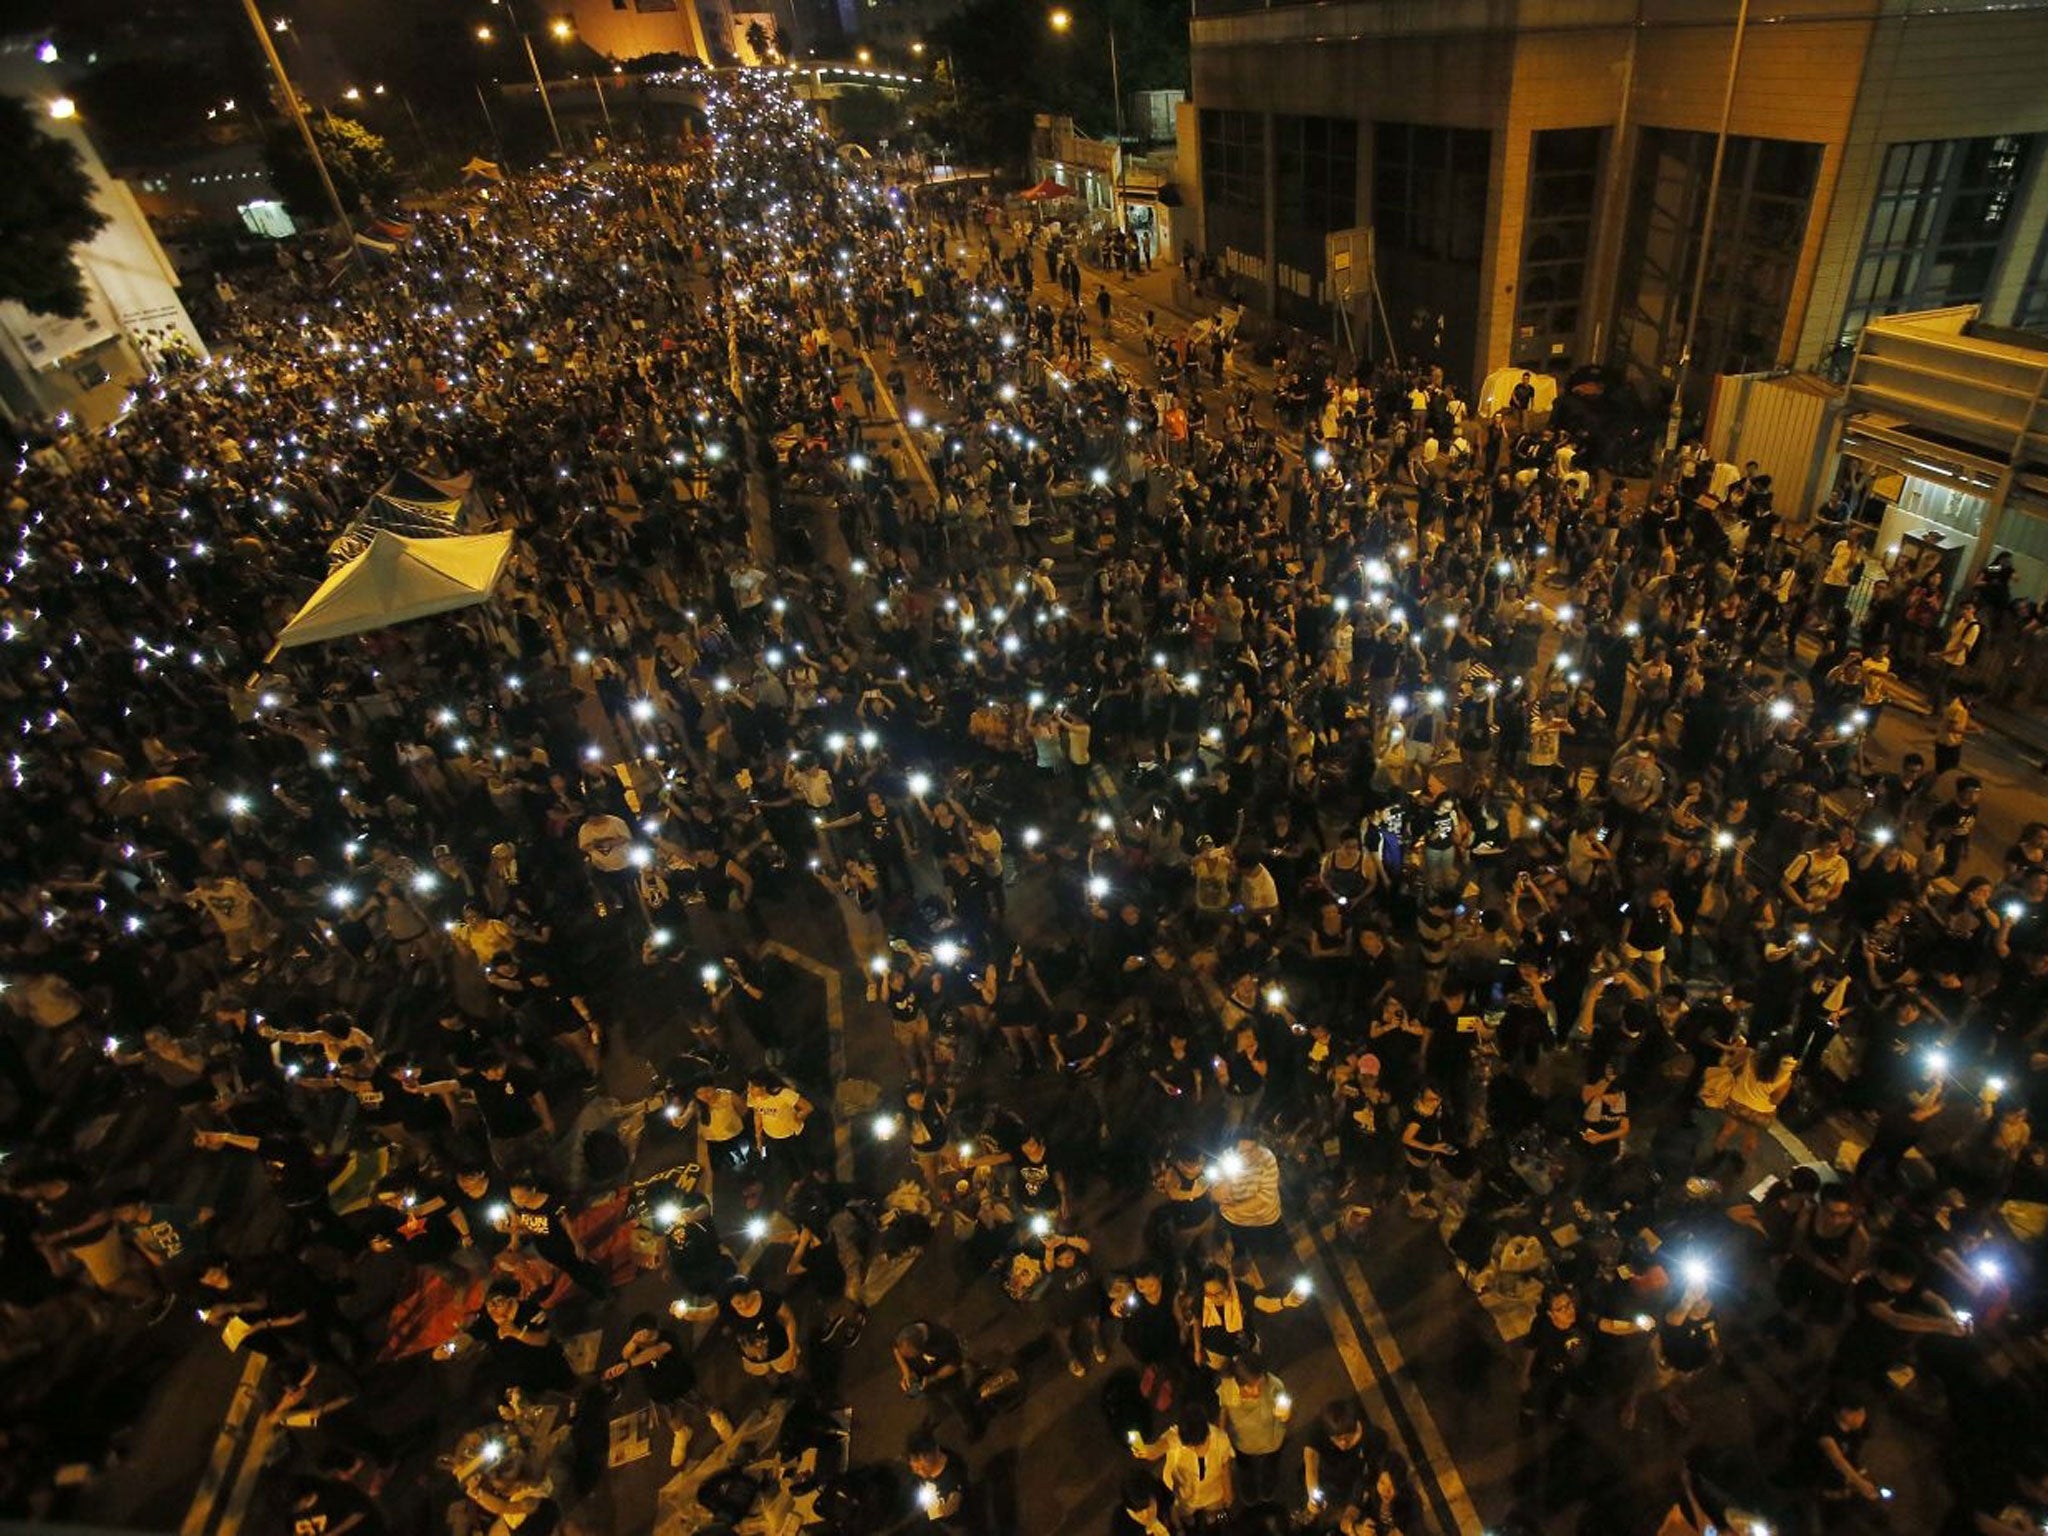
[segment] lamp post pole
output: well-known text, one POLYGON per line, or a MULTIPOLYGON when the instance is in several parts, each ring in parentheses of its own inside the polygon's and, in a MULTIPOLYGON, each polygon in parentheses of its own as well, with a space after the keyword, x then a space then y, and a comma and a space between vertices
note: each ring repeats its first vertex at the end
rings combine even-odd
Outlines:
POLYGON ((1109 56, 1115 112, 1116 148, 1116 168, 1113 191, 1114 210, 1117 228, 1121 231, 1125 226, 1124 192, 1127 157, 1125 146, 1125 125, 1115 28, 1112 20, 1108 25, 1109 56))
POLYGON ((1695 270, 1664 443, 1667 472, 1677 450, 1684 408, 1684 395, 1692 360, 1692 351, 1709 270, 1713 230, 1721 188, 1737 80, 1743 53, 1750 0, 1739 0, 1705 204, 1695 270))
POLYGON ((557 152, 566 155, 565 146, 543 75, 540 69, 530 35, 520 23, 511 0, 503 0, 507 15, 523 45, 557 152))
POLYGON ((332 179, 297 92, 292 83, 254 0, 243 0, 244 11, 283 94, 287 108, 297 127, 331 209, 341 226, 350 257, 365 278, 369 276, 361 250, 356 241, 354 225, 332 179))

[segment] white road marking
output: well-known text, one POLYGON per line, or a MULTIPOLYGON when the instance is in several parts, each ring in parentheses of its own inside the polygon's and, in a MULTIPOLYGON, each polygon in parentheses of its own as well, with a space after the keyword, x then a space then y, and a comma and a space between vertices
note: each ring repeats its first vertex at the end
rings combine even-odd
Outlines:
MULTIPOLYGON (((1419 1446, 1462 1536, 1483 1536, 1484 1526, 1473 1504, 1461 1472, 1422 1395, 1404 1374, 1405 1364, 1391 1327, 1355 1262, 1349 1255, 1330 1247, 1338 1272, 1333 1278, 1349 1292, 1386 1374, 1386 1382, 1398 1399, 1420 1442, 1419 1446)), ((1349 1374, 1362 1394, 1369 1387, 1383 1403, 1385 1390, 1379 1387, 1343 1309, 1325 1295, 1321 1305, 1349 1374)), ((1315 1250, 1306 1237, 1297 1240, 1297 1255, 1307 1262, 1315 1262, 1315 1250)), ((1389 1417, 1382 1413, 1381 1423, 1390 1423, 1389 1417)))
MULTIPOLYGON (((828 1038, 828 1068, 835 1097, 839 1084, 846 1078, 845 1024, 842 975, 839 969, 779 941, 769 941, 762 946, 768 952, 805 971, 819 981, 824 991, 828 1038)), ((834 1115, 834 1176, 841 1182, 850 1182, 854 1175, 851 1126, 845 1115, 834 1115)))
POLYGON ((252 1352, 245 1360, 242 1372, 197 1491, 180 1527, 180 1536, 201 1536, 212 1524, 224 1481, 239 1447, 245 1425, 254 1406, 257 1390, 267 1366, 265 1356, 252 1352))

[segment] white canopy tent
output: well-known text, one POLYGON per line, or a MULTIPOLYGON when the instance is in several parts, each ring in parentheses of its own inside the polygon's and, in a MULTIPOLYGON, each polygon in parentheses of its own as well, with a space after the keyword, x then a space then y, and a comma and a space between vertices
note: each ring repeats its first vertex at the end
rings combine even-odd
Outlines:
POLYGON ((1535 414, 1548 414, 1554 407, 1559 390, 1558 380, 1548 373, 1504 366, 1490 373, 1481 387, 1476 413, 1481 420, 1489 419, 1496 411, 1508 409, 1511 395, 1524 373, 1528 371, 1534 395, 1532 409, 1535 414))
POLYGON ((332 572, 279 635, 276 649, 315 643, 482 603, 489 599, 510 556, 511 531, 465 536, 411 539, 379 529, 367 549, 332 572))

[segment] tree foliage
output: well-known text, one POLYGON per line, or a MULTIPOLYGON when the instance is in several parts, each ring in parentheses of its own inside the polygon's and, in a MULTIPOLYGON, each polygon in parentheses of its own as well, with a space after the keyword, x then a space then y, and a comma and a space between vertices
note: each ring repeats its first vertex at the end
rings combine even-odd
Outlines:
MULTIPOLYGON (((372 208, 391 193, 396 183, 395 163, 384 138, 352 118, 321 114, 309 118, 312 133, 344 205, 354 211, 372 208)), ((289 209, 304 222, 318 224, 332 218, 315 169, 294 126, 282 132, 271 135, 268 148, 273 177, 289 209)))
POLYGON ((0 97, 0 162, 7 170, 0 178, 0 299, 14 299, 33 312, 77 318, 86 312, 87 292, 72 252, 108 222, 92 201, 93 185, 77 149, 40 131, 31 105, 13 97, 0 97))

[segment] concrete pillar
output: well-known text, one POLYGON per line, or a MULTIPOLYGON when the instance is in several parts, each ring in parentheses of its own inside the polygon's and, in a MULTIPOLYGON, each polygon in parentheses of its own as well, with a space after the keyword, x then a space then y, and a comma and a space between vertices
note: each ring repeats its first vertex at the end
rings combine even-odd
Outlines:
POLYGON ((1276 113, 1262 113, 1263 169, 1263 249, 1264 271, 1262 309, 1269 316, 1277 311, 1277 150, 1276 113))

